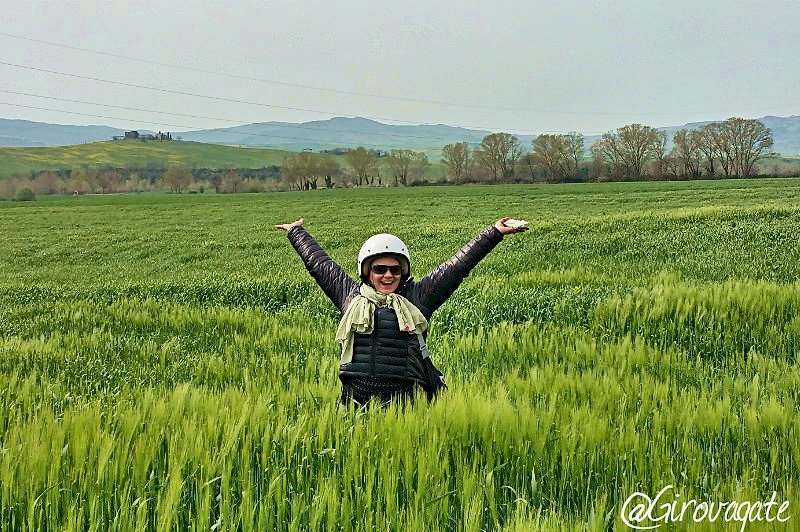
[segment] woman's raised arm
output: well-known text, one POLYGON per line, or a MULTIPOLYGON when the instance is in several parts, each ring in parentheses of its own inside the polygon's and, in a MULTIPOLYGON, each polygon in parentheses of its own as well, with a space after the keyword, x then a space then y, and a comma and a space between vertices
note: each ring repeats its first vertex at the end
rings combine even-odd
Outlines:
POLYGON ((343 307, 345 299, 357 284, 344 270, 340 265, 335 262, 305 229, 303 225, 304 220, 302 218, 294 222, 275 225, 275 228, 285 230, 291 243, 305 264, 306 268, 326 295, 342 313, 346 311, 343 307))
POLYGON ((499 220, 492 226, 485 229, 457 252, 453 257, 436 268, 413 286, 416 298, 424 308, 423 312, 428 317, 449 298, 473 268, 502 240, 504 235, 524 231, 524 228, 514 228, 505 226, 504 222, 511 218, 505 217, 499 220))

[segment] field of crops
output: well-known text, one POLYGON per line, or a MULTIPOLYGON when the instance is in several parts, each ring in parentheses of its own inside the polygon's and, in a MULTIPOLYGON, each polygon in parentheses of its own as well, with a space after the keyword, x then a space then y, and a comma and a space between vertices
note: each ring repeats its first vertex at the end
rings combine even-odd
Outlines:
MULTIPOLYGON (((765 500, 774 491, 791 502, 786 531, 800 528, 800 236, 800 179, 703 182, 346 190, 248 195, 160 195, 52 198, 27 204, 0 203, 0 530, 583 530, 626 529, 619 516, 622 502, 635 490, 653 495, 670 483, 681 497, 708 501, 765 500), (506 237, 432 319, 429 346, 451 389, 432 405, 355 411, 338 406, 336 311, 312 281, 284 235, 271 226, 305 216, 307 229, 353 276, 360 243, 375 232, 395 232, 410 246, 415 277, 421 277, 487 226, 505 214, 532 221, 530 232, 506 237)), ((691 530, 720 530, 722 524, 705 522, 691 530)), ((746 530, 774 530, 777 524, 754 524, 746 530)))

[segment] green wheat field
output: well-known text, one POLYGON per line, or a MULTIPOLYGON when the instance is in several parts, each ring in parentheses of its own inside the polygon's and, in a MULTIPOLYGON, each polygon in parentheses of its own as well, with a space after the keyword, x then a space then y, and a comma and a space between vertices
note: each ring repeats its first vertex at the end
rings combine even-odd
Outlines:
MULTIPOLYGON (((791 504, 786 530, 800 528, 800 179, 698 182, 343 190, 241 195, 139 195, 48 198, 27 204, 0 201, 0 530, 458 530, 626 530, 619 509, 633 491, 654 494, 670 483, 682 497, 708 501, 765 500, 774 490, 791 504), (432 320, 429 347, 451 390, 431 405, 359 411, 340 407, 335 309, 313 282, 284 234, 271 226, 305 217, 307 229, 352 276, 360 243, 376 232, 393 232, 412 250, 412 275, 419 278, 504 214, 531 221, 530 232, 508 236, 474 271, 432 320)), ((676 529, 721 530, 722 523, 688 523, 676 529)), ((776 524, 754 523, 745 530, 773 530, 776 524)))

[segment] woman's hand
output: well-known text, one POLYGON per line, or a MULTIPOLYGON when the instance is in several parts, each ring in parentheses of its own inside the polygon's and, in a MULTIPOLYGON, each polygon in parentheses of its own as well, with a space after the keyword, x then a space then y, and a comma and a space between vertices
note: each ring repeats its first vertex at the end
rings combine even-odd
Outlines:
POLYGON ((521 232, 525 231, 527 229, 514 228, 505 226, 504 223, 512 217, 504 217, 496 222, 495 226, 503 235, 521 232))
POLYGON ((300 219, 293 222, 292 223, 282 224, 275 225, 275 228, 284 230, 288 232, 291 228, 295 227, 302 226, 304 222, 304 218, 300 218, 300 219))

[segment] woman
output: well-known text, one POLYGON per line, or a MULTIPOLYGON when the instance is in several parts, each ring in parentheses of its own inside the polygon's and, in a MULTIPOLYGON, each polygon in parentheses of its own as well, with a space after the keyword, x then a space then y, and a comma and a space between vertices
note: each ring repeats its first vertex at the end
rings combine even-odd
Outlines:
POLYGON ((504 235, 524 231, 524 227, 514 228, 503 225, 509 218, 505 217, 483 231, 446 262, 416 283, 411 276, 410 254, 402 241, 395 236, 386 234, 375 235, 366 241, 359 252, 358 267, 361 282, 352 279, 319 245, 303 227, 303 219, 274 227, 286 230, 289 239, 312 276, 343 316, 337 331, 337 340, 342 348, 339 375, 343 385, 341 400, 344 405, 354 400, 358 405, 364 405, 372 398, 377 398, 384 404, 394 400, 413 400, 414 389, 418 386, 425 390, 429 401, 444 384, 441 374, 430 361, 425 343, 430 317, 456 289, 476 264, 500 242, 504 235))

